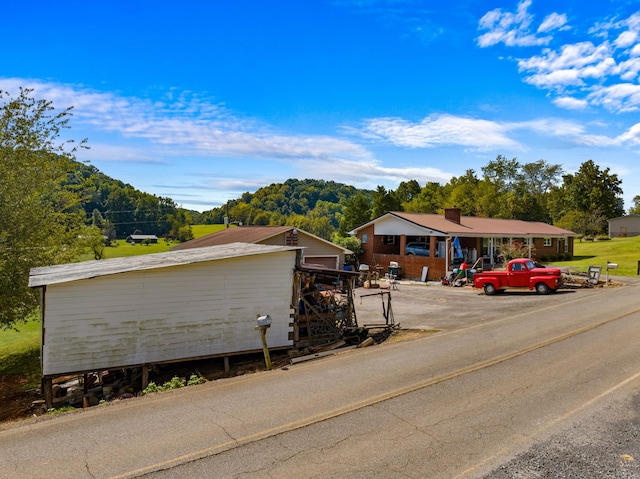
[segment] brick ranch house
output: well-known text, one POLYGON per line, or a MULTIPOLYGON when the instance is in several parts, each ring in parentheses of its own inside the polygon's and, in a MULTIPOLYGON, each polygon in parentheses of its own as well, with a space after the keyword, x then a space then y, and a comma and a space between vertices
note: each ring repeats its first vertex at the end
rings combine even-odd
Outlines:
POLYGON ((539 260, 543 257, 556 257, 561 254, 573 256, 574 237, 576 233, 541 222, 461 216, 460 208, 446 208, 445 215, 397 212, 389 212, 351 231, 362 243, 365 252, 360 256, 360 263, 375 267, 384 275, 393 262, 398 263, 398 271, 401 277, 430 280, 438 280, 458 266, 462 261, 454 252, 454 243, 457 238, 465 260, 471 268, 478 261, 477 268, 490 269, 498 263, 498 245, 509 242, 517 242, 529 246, 529 257, 539 260), (413 242, 427 243, 429 256, 405 254, 406 245, 413 242))

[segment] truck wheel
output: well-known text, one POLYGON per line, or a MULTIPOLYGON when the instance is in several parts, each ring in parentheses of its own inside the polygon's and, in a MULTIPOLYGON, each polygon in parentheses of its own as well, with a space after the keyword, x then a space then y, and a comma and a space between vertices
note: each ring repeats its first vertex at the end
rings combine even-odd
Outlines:
POLYGON ((550 288, 544 283, 538 283, 535 285, 535 289, 538 294, 546 295, 547 294, 550 292, 550 288))
POLYGON ((484 293, 487 295, 492 295, 496 294, 497 290, 494 285, 490 283, 486 283, 484 286, 484 293))

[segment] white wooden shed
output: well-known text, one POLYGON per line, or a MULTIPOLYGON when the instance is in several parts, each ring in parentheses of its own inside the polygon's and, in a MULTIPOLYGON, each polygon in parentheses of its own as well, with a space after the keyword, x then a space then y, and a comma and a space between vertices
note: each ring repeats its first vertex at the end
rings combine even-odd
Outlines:
POLYGON ((290 347, 293 281, 299 254, 298 247, 233 243, 225 245, 146 255, 35 268, 30 272, 29 287, 41 288, 42 332, 41 360, 43 378, 68 374, 117 368, 124 368, 262 350, 261 334, 255 329, 257 316, 269 314, 273 321, 267 335, 270 348, 290 347))

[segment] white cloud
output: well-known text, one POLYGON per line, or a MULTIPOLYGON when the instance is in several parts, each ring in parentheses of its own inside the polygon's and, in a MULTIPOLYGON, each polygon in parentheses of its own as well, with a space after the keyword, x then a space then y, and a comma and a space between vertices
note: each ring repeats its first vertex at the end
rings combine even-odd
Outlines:
POLYGON ((432 115, 417 123, 413 123, 399 118, 384 118, 367 120, 359 134, 366 138, 391 143, 397 146, 416 148, 423 148, 439 146, 462 146, 480 150, 495 148, 521 148, 520 144, 506 136, 504 126, 494 122, 448 115, 432 115))
MULTIPOLYGON (((568 109, 583 109, 589 105, 602 107, 610 111, 619 112, 637 111, 639 105, 636 90, 629 85, 637 83, 640 75, 640 11, 622 20, 600 22, 587 32, 596 42, 591 39, 562 45, 556 48, 544 48, 539 54, 517 60, 519 71, 525 74, 523 81, 559 96, 552 100, 557 107, 568 109)), ((477 40, 481 46, 489 46, 500 42, 512 46, 534 45, 529 40, 519 43, 515 40, 527 37, 533 18, 528 12, 531 2, 522 0, 518 5, 517 13, 504 13, 499 9, 488 12, 480 21, 480 28, 491 30, 477 40)), ((545 33, 554 30, 564 30, 568 28, 566 15, 553 12, 547 16, 537 29, 538 33, 545 33)), ((536 45, 547 44, 540 41, 536 45)))
POLYGON ((621 62, 618 66, 619 70, 620 78, 626 82, 633 82, 638 79, 638 77, 640 70, 640 57, 635 57, 625 61, 621 62))
POLYGON ((112 162, 159 163, 167 163, 160 152, 155 152, 146 147, 127 146, 102 143, 91 143, 90 149, 82 151, 76 155, 79 160, 87 160, 93 162, 99 161, 112 162))
POLYGON ((617 138, 622 142, 626 142, 630 143, 634 145, 640 145, 640 122, 634 125, 624 133, 617 138))
POLYGON ((126 139, 148 140, 152 145, 162 146, 164 152, 183 156, 188 154, 202 156, 294 159, 301 158, 330 159, 338 156, 361 160, 370 160, 373 156, 362 146, 342 139, 326 136, 276 134, 267 126, 235 116, 222 105, 184 93, 171 92, 164 101, 158 101, 118 96, 112 93, 99 92, 79 87, 19 79, 0 79, 0 89, 15 91, 21 86, 33 88, 35 96, 52 101, 55 107, 64 108, 73 105, 74 122, 84 123, 97 132, 116 134, 126 139))
POLYGON ((575 72, 575 77, 580 77, 591 76, 584 73, 584 69, 596 67, 604 62, 607 66, 611 64, 611 59, 608 44, 604 44, 597 46, 590 42, 582 42, 576 44, 564 45, 561 49, 559 53, 550 49, 544 49, 541 55, 519 60, 518 65, 520 71, 534 71, 538 75, 543 75, 548 74, 562 70, 569 70, 575 72))
POLYGON ((567 24, 567 16, 564 14, 559 14, 554 12, 546 17, 542 23, 537 30, 539 33, 543 33, 554 30, 559 29, 563 27, 567 24))
POLYGON ((625 31, 620 34, 613 43, 614 43, 615 47, 620 48, 627 48, 635 44, 637 40, 638 36, 638 32, 632 31, 625 31))
MULTIPOLYGON (((470 151, 481 151, 499 150, 507 148, 513 150, 526 150, 529 149, 510 135, 518 133, 526 135, 534 133, 544 138, 561 140, 569 145, 597 147, 620 146, 621 138, 613 138, 603 135, 589 133, 583 124, 569 120, 554 118, 547 118, 518 122, 496 122, 444 115, 428 117, 417 123, 395 118, 369 119, 359 133, 366 138, 403 147, 414 148, 426 148, 448 146, 461 146, 470 151)), ((572 98, 562 98, 563 108, 583 108, 588 104, 572 98)), ((603 124, 592 126, 606 127, 603 124)))
POLYGON ((582 86, 584 83, 578 71, 569 69, 563 69, 565 70, 560 70, 541 73, 538 73, 525 78, 526 82, 539 88, 550 89, 550 90, 555 89, 562 91, 569 86, 582 86))
POLYGON ((566 26, 567 19, 564 14, 553 13, 547 16, 537 29, 536 33, 531 33, 531 26, 534 16, 528 12, 533 0, 521 0, 515 13, 509 12, 504 12, 500 9, 495 9, 488 12, 480 19, 478 29, 490 31, 479 36, 477 40, 479 47, 487 47, 502 43, 508 46, 527 46, 546 45, 552 40, 552 36, 538 36, 537 33, 546 33, 566 26))
POLYGON ((595 88, 588 96, 589 103, 602 106, 608 110, 616 112, 622 112, 637 111, 640 107, 640 85, 629 83, 621 83, 615 85, 595 88))
POLYGON ((541 119, 518 123, 514 124, 514 128, 533 131, 548 137, 563 140, 570 144, 597 147, 615 146, 619 144, 619 140, 603 135, 596 135, 587 133, 584 124, 573 121, 562 119, 549 118, 541 119))
POLYGON ((552 100, 555 105, 561 108, 571 110, 582 110, 587 108, 589 104, 586 100, 582 99, 578 99, 571 97, 559 97, 552 100))

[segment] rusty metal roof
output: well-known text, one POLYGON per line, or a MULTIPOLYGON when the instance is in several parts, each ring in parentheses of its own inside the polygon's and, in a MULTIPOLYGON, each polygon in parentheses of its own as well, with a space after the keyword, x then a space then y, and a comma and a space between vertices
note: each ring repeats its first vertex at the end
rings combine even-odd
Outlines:
POLYGON ((265 240, 282 233, 293 229, 293 226, 239 226, 237 227, 231 227, 220 231, 182 243, 172 248, 172 250, 182 250, 207 246, 221 245, 235 242, 252 243, 265 240))
POLYGON ((294 226, 239 226, 229 228, 198 238, 177 245, 171 250, 183 250, 208 246, 218 245, 222 245, 234 242, 254 243, 260 243, 280 234, 289 232, 295 229, 299 235, 304 235, 314 238, 319 241, 326 243, 347 254, 351 254, 351 251, 336 244, 330 242, 294 226))

